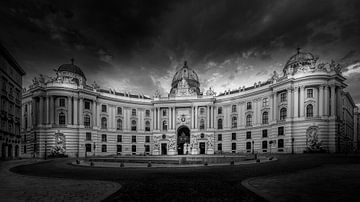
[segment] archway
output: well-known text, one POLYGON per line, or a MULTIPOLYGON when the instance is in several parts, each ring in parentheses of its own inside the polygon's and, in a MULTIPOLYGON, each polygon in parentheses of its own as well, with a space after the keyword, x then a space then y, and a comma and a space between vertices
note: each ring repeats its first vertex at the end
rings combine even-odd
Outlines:
POLYGON ((185 150, 184 148, 185 144, 187 144, 189 148, 190 140, 190 129, 186 126, 180 126, 177 131, 177 147, 178 155, 182 155, 187 154, 186 148, 185 150))

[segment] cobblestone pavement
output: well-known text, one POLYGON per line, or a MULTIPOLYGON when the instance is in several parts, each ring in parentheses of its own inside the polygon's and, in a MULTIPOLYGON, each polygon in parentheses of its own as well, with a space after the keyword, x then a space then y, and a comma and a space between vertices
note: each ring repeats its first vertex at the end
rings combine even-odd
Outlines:
POLYGON ((320 167, 312 169, 308 169, 285 175, 278 175, 263 177, 258 177, 245 180, 242 184, 257 194, 269 201, 359 201, 360 193, 358 192, 360 189, 360 164, 351 164, 345 165, 338 164, 334 165, 324 165, 320 167))
POLYGON ((14 173, 8 170, 14 166, 30 164, 40 162, 36 160, 16 160, 12 161, 1 162, 0 167, 0 199, 2 202, 7 201, 101 201, 113 193, 119 190, 121 186, 120 184, 114 182, 89 180, 78 180, 55 178, 26 176, 14 173))

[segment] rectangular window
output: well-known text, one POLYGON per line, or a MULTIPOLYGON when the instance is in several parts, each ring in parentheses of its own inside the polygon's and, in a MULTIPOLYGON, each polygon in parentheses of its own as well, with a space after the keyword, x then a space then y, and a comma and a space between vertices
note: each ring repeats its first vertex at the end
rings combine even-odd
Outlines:
POLYGON ((262 149, 267 149, 267 141, 262 141, 262 149))
POLYGON ((117 142, 122 142, 122 135, 117 135, 117 142))
POLYGON ((284 127, 278 127, 278 134, 279 136, 284 135, 284 127))
POLYGON ((236 143, 232 143, 232 150, 236 150, 236 143))
POLYGON ((102 147, 101 151, 103 152, 107 152, 107 145, 102 145, 102 147))
POLYGON ((102 112, 107 112, 107 106, 106 105, 102 105, 102 112))
POLYGON ((136 145, 132 145, 132 152, 135 153, 136 153, 136 145))
POLYGON ((122 151, 122 145, 117 145, 117 153, 121 153, 122 151))
POLYGON ((251 102, 247 102, 247 110, 253 109, 252 108, 252 103, 251 102))
POLYGON ((90 110, 90 101, 85 101, 84 104, 85 109, 90 110))
POLYGON ((278 142, 278 148, 284 148, 284 140, 283 139, 279 139, 278 142))
POLYGON ((136 143, 136 136, 134 134, 132 137, 132 143, 136 143))
POLYGON ((163 109, 163 116, 167 116, 167 112, 166 109, 163 109))
POLYGON ((251 142, 247 142, 246 145, 246 149, 249 150, 251 149, 251 142))
POLYGON ((145 145, 145 151, 146 153, 150 152, 150 145, 145 145))
POLYGON ((222 143, 218 144, 218 151, 222 151, 222 144, 220 144, 222 143))
POLYGON ((85 144, 86 152, 91 152, 91 144, 85 144))
POLYGON ((122 108, 121 107, 117 107, 117 113, 118 115, 122 115, 122 108))
POLYGON ((150 142, 150 136, 145 136, 145 142, 148 143, 150 142))
POLYGON ((262 136, 263 138, 267 138, 268 136, 268 132, 267 134, 268 130, 264 129, 266 130, 262 130, 262 136))
POLYGON ((66 99, 62 98, 59 100, 59 106, 61 107, 65 107, 65 100, 66 99))
POLYGON ((27 152, 27 148, 25 144, 24 146, 24 154, 28 153, 27 152))
POLYGON ((136 109, 132 109, 132 116, 136 116, 136 109))
POLYGON ((91 141, 91 133, 90 132, 86 132, 86 139, 87 141, 91 141))
POLYGON ((267 107, 268 105, 268 98, 264 98, 263 101, 263 107, 267 107))
POLYGON ((307 89, 307 98, 313 98, 313 89, 307 89))
POLYGON ((236 140, 236 133, 232 133, 232 140, 236 140))
POLYGON ((218 134, 218 141, 222 141, 222 134, 218 134))
POLYGON ((246 134, 246 139, 251 139, 251 131, 247 131, 246 134))
POLYGON ((283 93, 281 93, 280 96, 280 102, 286 102, 287 101, 287 97, 285 92, 283 93))
POLYGON ((101 137, 102 142, 106 142, 107 140, 107 135, 106 134, 102 134, 102 139, 101 137))

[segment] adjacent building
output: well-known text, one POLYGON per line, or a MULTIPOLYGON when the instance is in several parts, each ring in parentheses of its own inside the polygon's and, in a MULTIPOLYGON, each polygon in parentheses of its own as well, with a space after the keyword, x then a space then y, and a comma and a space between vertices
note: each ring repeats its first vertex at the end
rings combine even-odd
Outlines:
POLYGON ((33 80, 33 84, 23 94, 23 126, 22 133, 24 138, 22 155, 39 157, 56 153, 63 153, 70 156, 117 155, 184 155, 238 153, 267 153, 271 152, 288 153, 301 153, 309 151, 347 152, 354 149, 354 121, 356 107, 349 93, 345 92, 346 85, 345 79, 341 74, 341 66, 332 62, 323 64, 311 53, 299 51, 288 59, 281 75, 276 72, 267 80, 247 87, 243 86, 217 95, 210 89, 205 92, 200 92, 200 83, 197 73, 185 63, 174 75, 169 94, 163 98, 158 92, 152 97, 102 88, 95 83, 89 85, 83 71, 73 63, 60 65, 55 76, 48 79, 41 75, 33 80))
POLYGON ((21 129, 21 120, 22 116, 21 112, 22 82, 22 78, 25 74, 24 70, 21 68, 14 58, 4 46, 0 44, 0 111, 0 143, 1 159, 9 159, 16 158, 20 156, 21 139, 20 127, 21 129))

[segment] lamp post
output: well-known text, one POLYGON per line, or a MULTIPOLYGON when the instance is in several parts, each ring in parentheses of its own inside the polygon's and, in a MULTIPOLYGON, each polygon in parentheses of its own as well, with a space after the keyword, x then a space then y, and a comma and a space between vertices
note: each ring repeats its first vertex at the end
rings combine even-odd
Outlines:
POLYGON ((45 154, 44 158, 46 161, 47 157, 47 141, 45 139, 45 154))
POLYGON ((96 146, 94 141, 93 146, 94 152, 93 153, 94 158, 95 156, 95 152, 96 146))
POLYGON ((252 154, 254 154, 254 141, 252 141, 252 154))

